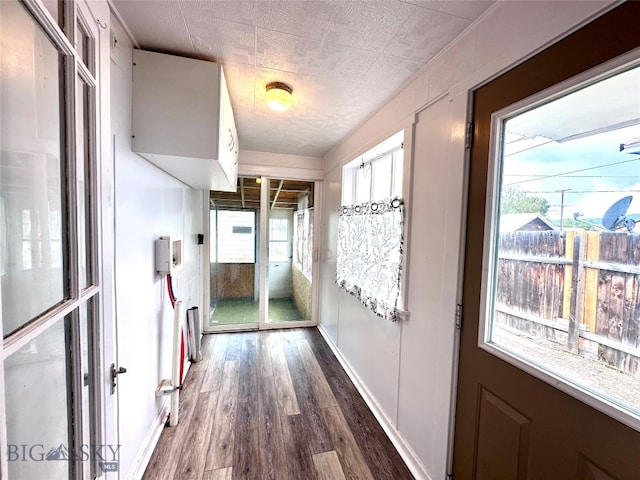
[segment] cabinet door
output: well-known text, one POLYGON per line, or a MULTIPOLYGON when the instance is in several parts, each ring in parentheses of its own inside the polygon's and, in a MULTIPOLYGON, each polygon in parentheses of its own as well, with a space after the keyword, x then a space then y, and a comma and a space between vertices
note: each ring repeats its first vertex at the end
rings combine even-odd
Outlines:
POLYGON ((228 179, 230 184, 235 184, 237 179, 238 155, 239 148, 237 132, 235 124, 233 112, 223 70, 221 67, 220 84, 220 119, 219 144, 218 148, 220 165, 228 179))

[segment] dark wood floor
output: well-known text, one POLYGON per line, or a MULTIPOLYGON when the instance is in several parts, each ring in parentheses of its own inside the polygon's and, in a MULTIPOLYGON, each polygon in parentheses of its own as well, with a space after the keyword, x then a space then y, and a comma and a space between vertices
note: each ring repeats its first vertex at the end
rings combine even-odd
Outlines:
POLYGON ((144 476, 145 480, 172 479, 237 480, 339 480, 344 479, 401 480, 414 478, 318 331, 313 328, 209 335, 203 339, 204 360, 191 366, 180 399, 180 420, 177 427, 165 427, 144 476))

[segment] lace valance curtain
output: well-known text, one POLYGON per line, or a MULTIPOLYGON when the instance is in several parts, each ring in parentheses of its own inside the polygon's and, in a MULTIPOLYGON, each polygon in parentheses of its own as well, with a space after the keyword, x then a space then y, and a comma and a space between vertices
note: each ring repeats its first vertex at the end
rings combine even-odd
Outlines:
POLYGON ((400 289, 401 267, 403 251, 403 237, 404 207, 402 199, 397 197, 381 201, 370 202, 341 208, 338 224, 337 271, 336 282, 338 286, 356 297, 368 308, 381 317, 394 321, 398 319, 397 306, 400 289))

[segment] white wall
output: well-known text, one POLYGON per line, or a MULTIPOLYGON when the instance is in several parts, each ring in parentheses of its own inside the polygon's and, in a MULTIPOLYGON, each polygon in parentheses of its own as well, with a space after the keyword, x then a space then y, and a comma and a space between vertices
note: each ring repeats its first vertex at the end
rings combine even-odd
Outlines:
POLYGON ((201 261, 202 246, 196 245, 196 235, 202 232, 202 192, 189 188, 131 151, 132 44, 116 19, 112 17, 112 24, 118 41, 116 51, 112 52, 111 75, 111 127, 114 140, 116 244, 115 264, 116 274, 117 348, 119 366, 127 368, 127 373, 118 377, 119 412, 120 468, 121 478, 130 478, 145 466, 140 465, 158 422, 164 399, 154 396, 159 380, 171 377, 172 333, 173 312, 168 297, 165 278, 155 273, 154 256, 154 240, 163 235, 183 235, 183 270, 174 276, 174 289, 178 299, 183 300, 185 309, 193 305, 200 305, 202 296, 201 261))
MULTIPOLYGON (((238 161, 238 175, 254 175, 267 176, 273 178, 296 179, 315 179, 320 180, 324 177, 323 160, 318 157, 314 157, 263 152, 244 150, 240 150, 238 161)), ((240 136, 239 141, 242 145, 242 137, 240 136)))
POLYGON ((331 340, 370 397, 371 402, 397 441, 417 476, 434 479, 445 479, 447 464, 447 444, 456 339, 455 308, 458 298, 460 255, 465 188, 465 159, 464 136, 469 90, 530 55, 599 13, 611 2, 595 1, 559 1, 519 2, 497 3, 430 63, 386 105, 326 155, 323 232, 320 326, 331 340), (391 324, 373 316, 348 295, 338 290, 334 283, 337 216, 336 211, 340 203, 341 166, 402 128, 408 133, 416 115, 413 163, 413 194, 406 198, 411 214, 407 250, 410 264, 406 273, 409 320, 391 324))

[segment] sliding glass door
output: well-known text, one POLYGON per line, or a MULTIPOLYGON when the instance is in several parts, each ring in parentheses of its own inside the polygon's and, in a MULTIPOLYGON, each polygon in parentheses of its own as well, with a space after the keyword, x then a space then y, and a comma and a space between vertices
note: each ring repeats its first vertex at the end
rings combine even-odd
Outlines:
POLYGON ((257 177, 240 177, 235 192, 210 191, 209 206, 209 313, 205 331, 224 331, 311 325, 313 320, 314 292, 313 284, 314 248, 313 234, 315 182, 257 177))
POLYGON ((285 325, 291 322, 312 321, 312 304, 313 206, 314 182, 269 179, 269 192, 267 245, 268 259, 267 272, 266 323, 285 325))
POLYGON ((237 192, 211 192, 210 197, 209 221, 210 269, 210 298, 209 327, 222 330, 257 328, 259 323, 259 250, 258 246, 260 213, 260 183, 255 179, 239 178, 237 192))

